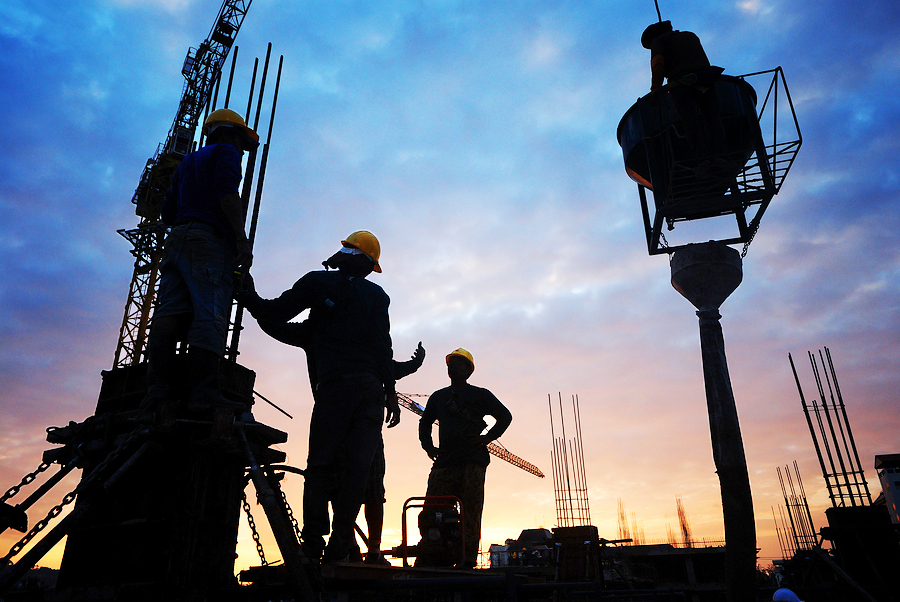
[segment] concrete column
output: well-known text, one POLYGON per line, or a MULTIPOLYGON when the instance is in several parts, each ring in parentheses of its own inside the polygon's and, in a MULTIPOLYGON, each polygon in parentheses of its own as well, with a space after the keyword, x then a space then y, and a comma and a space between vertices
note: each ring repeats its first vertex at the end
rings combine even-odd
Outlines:
POLYGON ((739 252, 721 243, 709 242, 690 246, 673 252, 671 267, 673 287, 698 309, 702 360, 714 461, 719 478, 723 509, 726 544, 726 581, 729 602, 756 602, 756 539, 751 490, 737 412, 728 370, 720 318, 719 307, 742 281, 742 266, 739 252))

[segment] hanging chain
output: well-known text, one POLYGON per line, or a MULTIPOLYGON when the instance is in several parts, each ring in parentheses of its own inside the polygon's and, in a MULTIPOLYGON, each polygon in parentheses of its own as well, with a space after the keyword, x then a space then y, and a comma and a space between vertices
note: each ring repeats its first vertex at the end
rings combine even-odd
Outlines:
POLYGON ((14 544, 6 556, 0 560, 0 567, 8 564, 11 558, 19 554, 26 545, 55 518, 61 513, 64 507, 72 503, 80 492, 89 486, 106 468, 111 462, 119 456, 124 448, 145 429, 141 427, 132 432, 119 446, 109 453, 103 461, 94 468, 87 478, 83 478, 76 488, 64 496, 62 501, 50 510, 46 517, 37 522, 33 528, 18 542, 14 544))
POLYGON ((278 488, 280 493, 286 510, 287 515, 293 526, 298 542, 302 541, 301 536, 301 531, 298 522, 295 517, 292 511, 291 507, 283 490, 279 486, 278 488))
POLYGON ((759 224, 757 223, 754 228, 751 224, 750 234, 747 241, 745 243, 741 254, 741 258, 745 258, 747 254, 750 245, 755 236, 758 231, 759 224))
POLYGON ((268 565, 260 539, 251 510, 250 506, 247 500, 246 492, 242 492, 242 507, 247 516, 248 521, 251 531, 262 566, 266 566, 268 565))
POLYGON ((41 464, 32 472, 25 475, 19 484, 12 487, 0 498, 0 503, 2 503, 18 494, 21 488, 31 483, 36 479, 37 475, 47 470, 52 465, 43 461, 41 464))

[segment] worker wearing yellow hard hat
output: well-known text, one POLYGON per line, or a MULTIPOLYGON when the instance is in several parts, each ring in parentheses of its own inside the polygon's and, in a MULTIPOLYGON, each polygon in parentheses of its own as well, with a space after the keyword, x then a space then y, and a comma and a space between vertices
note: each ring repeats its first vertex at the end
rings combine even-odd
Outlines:
POLYGON ((247 150, 256 149, 259 144, 259 135, 253 130, 247 126, 244 119, 237 113, 229 109, 218 109, 209 114, 204 123, 202 130, 203 134, 208 136, 213 132, 222 128, 230 128, 237 132, 242 139, 247 150))
MULTIPOLYGON (((475 363, 472 354, 464 348, 457 348, 446 356, 447 370, 451 386, 435 391, 429 398, 419 424, 419 437, 422 447, 434 462, 428 480, 426 497, 437 496, 456 496, 462 501, 465 523, 464 545, 465 559, 460 563, 458 555, 447 554, 447 548, 424 539, 418 546, 416 566, 443 566, 455 564, 460 568, 473 568, 476 564, 479 546, 486 470, 490 457, 486 446, 505 432, 512 420, 512 414, 489 390, 471 385, 467 381, 474 371, 475 363), (439 446, 435 447, 432 435, 433 425, 438 421, 439 446), (495 424, 486 432, 485 416, 493 416, 495 424)), ((419 519, 420 526, 429 524, 434 511, 424 511, 419 519)))
POLYGON ((305 473, 302 540, 308 555, 323 562, 343 561, 347 557, 354 538, 355 519, 363 502, 369 469, 381 443, 381 425, 395 426, 399 422, 400 412, 396 394, 388 311, 390 299, 381 287, 366 278, 374 271, 380 272, 381 245, 370 231, 358 230, 343 239, 339 250, 322 263, 327 269, 309 272, 276 299, 263 299, 255 292, 252 278, 246 281, 247 289, 236 294, 246 309, 270 331, 272 323, 283 325, 305 310, 310 309, 308 321, 312 349, 310 373, 315 372, 314 407, 310 423, 307 466, 305 473), (329 522, 329 501, 334 515, 329 522), (331 531, 326 548, 324 537, 331 531))
POLYGON ((184 397, 172 391, 176 345, 180 341, 187 342, 190 383, 187 410, 195 413, 208 411, 211 407, 229 407, 239 411, 247 405, 226 399, 218 388, 218 362, 224 353, 235 271, 249 268, 252 262, 252 249, 245 233, 243 207, 239 191, 242 175, 242 151, 257 147, 259 138, 237 113, 226 108, 211 112, 202 128, 207 137, 206 145, 183 158, 172 177, 172 184, 160 208, 160 217, 170 228, 160 266, 160 285, 148 342, 148 390, 143 406, 171 425, 179 408, 174 400, 184 397))
POLYGON ((475 368, 474 360, 471 354, 466 350, 462 348, 458 348, 446 356, 446 362, 449 366, 451 356, 461 357, 467 360, 471 365, 473 372, 475 368))

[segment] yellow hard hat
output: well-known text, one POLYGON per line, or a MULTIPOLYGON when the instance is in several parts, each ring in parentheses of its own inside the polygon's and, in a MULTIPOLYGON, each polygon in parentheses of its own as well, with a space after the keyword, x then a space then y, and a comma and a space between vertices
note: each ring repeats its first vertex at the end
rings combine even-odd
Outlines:
POLYGON ((457 356, 466 359, 471 365, 474 372, 475 365, 473 357, 470 352, 462 348, 458 348, 446 356, 446 363, 449 364, 450 357, 457 356))
POLYGON ((362 230, 351 233, 346 239, 341 241, 342 245, 358 249, 367 255, 374 263, 374 271, 380 273, 382 272, 379 262, 380 254, 380 244, 377 238, 370 232, 362 230))
POLYGON ((242 136, 248 144, 248 148, 256 148, 259 144, 259 137, 257 133, 247 126, 243 118, 237 113, 229 109, 218 109, 210 114, 205 121, 202 130, 205 135, 209 135, 210 130, 213 126, 226 125, 237 128, 241 132, 242 136))

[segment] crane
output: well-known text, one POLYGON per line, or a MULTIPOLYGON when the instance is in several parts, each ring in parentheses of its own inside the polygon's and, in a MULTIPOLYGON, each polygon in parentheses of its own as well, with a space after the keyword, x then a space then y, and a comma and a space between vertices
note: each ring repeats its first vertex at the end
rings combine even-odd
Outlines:
POLYGON ((215 22, 207 38, 196 48, 189 49, 182 68, 185 81, 181 98, 175 118, 165 141, 158 146, 154 156, 147 161, 132 200, 140 220, 136 229, 117 231, 133 244, 134 270, 114 360, 114 369, 140 363, 144 352, 149 324, 158 283, 159 267, 166 227, 160 221, 160 208, 176 168, 184 157, 192 150, 195 133, 202 112, 208 108, 213 88, 219 80, 223 66, 249 8, 252 0, 224 0, 215 22))
MULTIPOLYGON (((498 442, 495 441, 488 444, 487 449, 493 455, 529 473, 541 478, 545 476, 539 468, 510 452, 498 442)), ((424 407, 413 400, 410 395, 397 392, 397 396, 399 405, 420 416, 424 413, 424 407)))

